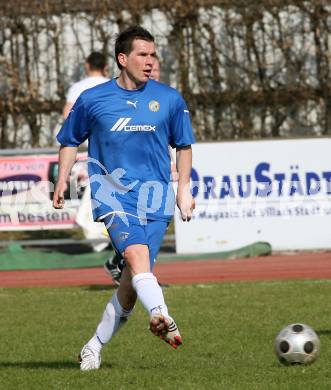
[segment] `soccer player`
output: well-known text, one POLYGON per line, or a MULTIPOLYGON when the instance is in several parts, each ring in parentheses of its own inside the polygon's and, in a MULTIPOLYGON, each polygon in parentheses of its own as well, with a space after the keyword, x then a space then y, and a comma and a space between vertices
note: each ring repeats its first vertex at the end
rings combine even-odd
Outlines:
MULTIPOLYGON (((120 253, 114 252, 116 253, 105 262, 104 267, 105 271, 111 276, 113 281, 119 287, 122 271, 125 265, 125 261, 120 253)), ((155 56, 153 67, 151 72, 149 78, 156 81, 160 81, 161 73, 161 68, 159 58, 155 56)), ((178 174, 175 162, 172 156, 171 150, 169 150, 171 165, 171 173, 172 181, 177 183, 178 179, 178 174)), ((167 286, 159 282, 161 287, 167 286)))
POLYGON ((80 367, 82 371, 100 368, 101 351, 132 313, 137 297, 150 316, 150 331, 176 349, 183 342, 175 321, 169 314, 162 290, 152 272, 155 259, 164 234, 173 215, 175 199, 170 181, 170 161, 168 145, 176 148, 179 177, 177 195, 177 204, 183 221, 190 221, 194 206, 189 184, 192 162, 191 145, 194 140, 188 109, 181 95, 173 88, 149 79, 156 56, 154 38, 148 31, 136 25, 120 33, 115 42, 115 56, 120 72, 119 77, 82 93, 64 124, 57 137, 61 145, 59 153, 59 176, 54 193, 53 204, 55 208, 63 208, 67 178, 75 160, 78 146, 89 138, 89 173, 94 219, 104 221, 115 250, 123 255, 126 265, 123 271, 120 285, 108 303, 94 335, 83 347, 80 354, 80 367))
POLYGON ((161 73, 160 61, 158 57, 156 57, 154 62, 152 70, 149 78, 153 80, 160 81, 161 73))

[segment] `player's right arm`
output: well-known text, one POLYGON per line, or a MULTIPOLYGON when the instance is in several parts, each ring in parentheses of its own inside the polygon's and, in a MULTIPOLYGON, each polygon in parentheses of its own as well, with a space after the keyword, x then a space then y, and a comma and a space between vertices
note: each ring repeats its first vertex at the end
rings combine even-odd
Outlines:
POLYGON ((63 208, 64 204, 64 194, 67 187, 67 180, 76 159, 77 151, 78 146, 84 142, 89 137, 90 131, 89 122, 83 99, 82 98, 83 93, 77 100, 57 137, 58 142, 62 145, 59 151, 59 174, 53 197, 53 208, 63 208))
POLYGON ((77 147, 67 146, 61 146, 59 152, 59 173, 57 181, 55 188, 53 199, 53 208, 60 209, 64 207, 64 194, 67 188, 67 181, 71 170, 76 160, 77 152, 77 147))

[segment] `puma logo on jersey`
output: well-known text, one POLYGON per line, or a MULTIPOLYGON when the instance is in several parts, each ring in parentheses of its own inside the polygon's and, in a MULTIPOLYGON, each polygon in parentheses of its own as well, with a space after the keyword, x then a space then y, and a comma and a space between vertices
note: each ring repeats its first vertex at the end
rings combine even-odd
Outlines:
POLYGON ((137 105, 138 101, 133 102, 128 100, 127 101, 126 103, 129 105, 131 105, 136 109, 137 109, 137 105))
POLYGON ((117 120, 117 121, 110 130, 111 132, 116 131, 137 132, 141 132, 139 131, 146 132, 155 132, 156 130, 156 126, 148 125, 128 125, 132 118, 121 118, 117 120))

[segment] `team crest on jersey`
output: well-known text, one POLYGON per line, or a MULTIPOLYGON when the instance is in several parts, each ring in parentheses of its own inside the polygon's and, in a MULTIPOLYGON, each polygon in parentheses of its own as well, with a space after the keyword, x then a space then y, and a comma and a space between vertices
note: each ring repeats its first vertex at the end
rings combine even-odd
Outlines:
POLYGON ((154 100, 153 100, 149 102, 149 108, 152 112, 156 112, 159 111, 160 107, 160 103, 158 101, 154 100))

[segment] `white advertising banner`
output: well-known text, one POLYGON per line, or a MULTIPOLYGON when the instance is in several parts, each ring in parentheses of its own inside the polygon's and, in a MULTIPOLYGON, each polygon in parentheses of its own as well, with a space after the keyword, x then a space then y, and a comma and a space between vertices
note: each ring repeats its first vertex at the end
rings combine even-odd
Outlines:
POLYGON ((194 216, 190 223, 182 223, 178 210, 175 215, 176 245, 177 253, 205 253, 232 250, 261 240, 272 244, 273 250, 298 250, 331 248, 331 138, 318 138, 314 139, 279 140, 211 143, 197 144, 193 146, 192 190, 196 203, 194 216))

